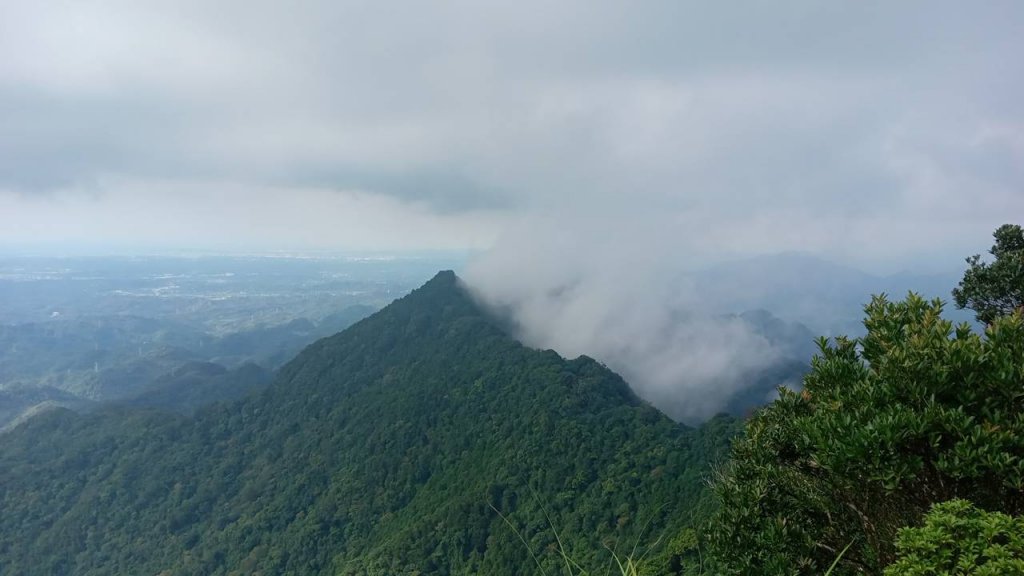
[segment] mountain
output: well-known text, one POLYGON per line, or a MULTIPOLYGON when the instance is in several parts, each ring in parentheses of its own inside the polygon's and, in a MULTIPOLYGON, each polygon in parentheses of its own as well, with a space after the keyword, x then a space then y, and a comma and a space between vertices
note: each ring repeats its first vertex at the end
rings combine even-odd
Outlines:
POLYGON ((373 312, 374 307, 352 304, 316 322, 304 318, 217 335, 203 332, 167 318, 158 319, 121 315, 53 319, 49 321, 0 326, 0 432, 42 402, 77 409, 90 408, 110 402, 155 406, 188 412, 204 404, 239 398, 254 387, 260 387, 270 379, 268 370, 278 368, 315 340, 336 333, 373 312), (240 378, 217 376, 212 371, 226 372, 230 369, 242 370, 240 378), (201 375, 217 380, 196 385, 196 377, 201 375), (256 374, 253 364, 259 364, 264 374, 256 374), (181 377, 188 381, 174 385, 181 377))
POLYGON ((132 395, 134 391, 119 386, 140 387, 149 383, 135 376, 145 374, 150 380, 191 361, 212 361, 230 368, 253 362, 270 369, 278 368, 307 345, 318 339, 336 333, 373 312, 374 308, 364 305, 352 305, 314 322, 303 317, 285 322, 219 334, 207 333, 167 318, 150 318, 122 315, 111 315, 65 319, 61 317, 46 321, 11 325, 0 324, 0 389, 13 384, 51 386, 97 401, 132 395))
MULTIPOLYGON (((269 384, 273 373, 257 365, 249 363, 232 370, 215 363, 192 361, 183 364, 164 374, 156 375, 140 373, 150 366, 144 363, 124 373, 145 384, 141 389, 129 385, 121 388, 124 392, 119 398, 107 402, 125 406, 144 407, 190 415, 200 408, 214 403, 234 401, 269 384)), ((65 408, 80 412, 95 410, 104 405, 53 387, 20 385, 0 390, 0 433, 10 430, 22 422, 46 410, 57 408, 65 408)), ((111 374, 104 371, 103 379, 110 381, 111 374)))
POLYGON ((793 389, 801 387, 803 377, 810 369, 810 360, 817 351, 814 333, 801 323, 784 321, 765 310, 753 310, 737 315, 727 315, 726 318, 739 318, 753 333, 763 337, 777 353, 771 361, 748 369, 735 376, 744 385, 732 387, 735 391, 729 398, 723 412, 737 416, 746 416, 778 397, 778 387, 783 386, 793 389))
POLYGON ((231 371, 218 364, 206 362, 189 362, 155 379, 145 391, 119 403, 131 406, 157 408, 185 414, 191 414, 202 407, 213 403, 236 400, 269 384, 273 377, 271 372, 255 364, 249 363, 231 371))
POLYGON ((59 407, 78 409, 88 408, 91 403, 67 392, 51 387, 36 387, 17 386, 0 390, 0 433, 16 425, 25 419, 47 409, 59 407))
POLYGON ((216 339, 211 338, 208 347, 203 351, 215 361, 228 366, 237 366, 250 362, 255 362, 275 370, 292 358, 307 345, 320 338, 326 337, 341 331, 374 312, 376 308, 366 305, 352 305, 325 317, 318 322, 314 322, 306 318, 298 318, 284 323, 231 333, 216 339))
POLYGON ((143 373, 148 375, 161 374, 186 359, 193 359, 186 350, 191 342, 199 342, 202 337, 200 333, 170 321, 126 316, 108 316, 84 319, 56 319, 51 321, 13 325, 0 325, 0 387, 8 387, 14 384, 51 386, 90 400, 103 400, 106 394, 131 394, 131 390, 122 391, 117 389, 127 377, 131 386, 142 385, 136 377, 143 373))
POLYGON ((766 310, 758 309, 748 311, 738 315, 755 333, 760 335, 777 347, 782 355, 789 358, 795 358, 809 360, 817 350, 815 343, 816 335, 806 326, 798 322, 788 322, 779 318, 766 310))
POLYGON ((84 416, 55 408, 12 430, 0 445, 0 574, 518 574, 539 572, 531 554, 548 570, 560 569, 556 531, 567 553, 581 564, 603 570, 611 559, 605 546, 627 554, 636 542, 653 546, 652 560, 678 567, 680 551, 667 549, 665 541, 701 515, 709 466, 724 451, 736 422, 722 417, 697 430, 679 425, 637 398, 621 378, 591 358, 567 360, 553 352, 526 348, 510 337, 473 301, 452 272, 442 272, 422 287, 343 332, 309 346, 283 368, 266 391, 241 401, 202 409, 193 417, 113 406, 84 416))
MULTIPOLYGON (((862 310, 872 294, 884 293, 901 299, 910 290, 929 298, 938 297, 948 302, 951 298, 950 292, 960 279, 961 271, 953 270, 944 274, 919 274, 903 273, 886 276, 874 275, 810 255, 795 253, 785 253, 750 258, 722 263, 694 274, 692 280, 696 295, 710 308, 722 312, 756 309, 765 309, 782 318, 804 324, 818 334, 857 336, 862 333, 862 310)), ((955 321, 973 321, 972 315, 949 305, 945 314, 955 321)))

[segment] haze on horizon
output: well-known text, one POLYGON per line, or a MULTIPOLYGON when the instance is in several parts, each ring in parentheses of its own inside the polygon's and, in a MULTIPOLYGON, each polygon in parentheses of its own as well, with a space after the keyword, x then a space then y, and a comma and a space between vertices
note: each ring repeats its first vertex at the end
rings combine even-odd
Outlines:
POLYGON ((674 392, 681 374, 710 373, 688 389, 714 389, 723 370, 755 367, 774 356, 771 347, 734 326, 715 333, 700 296, 680 274, 721 261, 789 252, 814 255, 875 272, 957 270, 965 256, 987 250, 992 229, 1024 215, 1024 9, 1020 2, 749 2, 741 6, 691 2, 465 2, 419 3, 194 1, 0 2, 0 244, 5 252, 205 251, 464 251, 474 253, 464 275, 485 300, 514 311, 528 343, 615 359, 638 387, 674 392), (713 342, 714 359, 692 344, 713 342))

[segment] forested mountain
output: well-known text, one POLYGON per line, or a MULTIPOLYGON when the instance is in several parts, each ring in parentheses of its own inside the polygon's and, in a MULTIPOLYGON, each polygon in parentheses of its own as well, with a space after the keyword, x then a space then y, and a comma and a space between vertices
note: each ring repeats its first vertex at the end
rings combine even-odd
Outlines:
POLYGON ((315 322, 304 317, 277 324, 253 327, 219 335, 167 318, 152 318, 113 314, 0 326, 0 430, 27 413, 52 405, 81 409, 112 402, 190 410, 211 402, 236 399, 269 379, 269 371, 278 368, 315 340, 336 333, 373 312, 374 308, 367 305, 350 305, 315 322), (247 375, 224 386, 227 381, 218 374, 240 369, 247 375), (253 364, 267 373, 254 379, 253 364), (186 374, 188 381, 178 388, 172 384, 186 374), (209 376, 201 385, 196 379, 201 375, 209 376))
POLYGON ((564 359, 553 352, 528 349, 506 335, 468 296, 453 273, 445 271, 417 290, 343 332, 309 346, 282 369, 268 390, 242 401, 201 410, 194 418, 114 407, 83 416, 61 409, 36 417, 8 434, 0 446, 0 574, 521 574, 538 572, 532 553, 547 568, 560 563, 556 530, 568 555, 592 570, 604 570, 612 558, 606 548, 628 553, 636 542, 656 548, 648 559, 665 570, 679 570, 686 548, 673 538, 699 517, 709 465, 727 446, 736 423, 721 417, 696 430, 678 425, 636 397, 621 378, 591 358, 564 359))
POLYGON ((190 362, 179 367, 153 381, 146 391, 121 402, 125 405, 158 408, 189 415, 202 407, 213 403, 236 400, 255 390, 265 387, 271 381, 273 376, 271 372, 255 364, 250 363, 233 370, 229 370, 218 364, 206 362, 190 362))
POLYGON ((41 411, 56 407, 79 409, 88 408, 91 402, 66 392, 52 387, 34 387, 17 386, 7 389, 0 390, 0 432, 7 430, 22 421, 41 411))

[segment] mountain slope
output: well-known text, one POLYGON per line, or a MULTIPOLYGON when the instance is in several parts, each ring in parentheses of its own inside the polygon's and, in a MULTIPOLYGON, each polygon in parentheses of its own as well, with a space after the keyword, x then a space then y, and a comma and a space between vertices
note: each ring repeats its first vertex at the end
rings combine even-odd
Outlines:
POLYGON ((191 414, 204 406, 218 402, 229 402, 240 398, 269 384, 272 379, 271 372, 255 364, 245 364, 238 368, 230 370, 218 364, 206 362, 191 362, 182 365, 174 370, 155 379, 145 391, 138 395, 117 403, 133 406, 156 408, 178 412, 184 414, 191 414))
POLYGON ((77 409, 88 408, 112 402, 164 407, 188 412, 201 405, 238 398, 269 380, 270 374, 254 374, 252 363, 270 370, 278 368, 309 344, 346 328, 374 311, 369 305, 351 305, 316 322, 301 317, 278 325, 261 326, 217 336, 166 318, 159 319, 122 315, 52 319, 44 322, 0 326, 0 432, 44 400, 31 401, 34 397, 54 396, 49 404, 77 409), (241 369, 240 374, 224 378, 213 372, 241 369), (197 386, 197 377, 212 380, 197 386))
POLYGON ((738 416, 745 416, 768 403, 778 395, 778 387, 783 386, 791 388, 800 387, 803 376, 811 369, 809 361, 816 352, 815 335, 804 324, 787 322, 764 310, 759 309, 741 313, 738 317, 756 334, 766 339, 773 346, 778 356, 772 361, 745 371, 737 377, 746 384, 734 393, 723 411, 738 416))
POLYGON ((573 557, 592 566, 605 566, 604 544, 628 550, 637 539, 653 542, 661 535, 674 533, 693 516, 701 500, 708 463, 731 427, 717 422, 713 434, 679 426, 638 399, 619 377, 591 359, 564 360, 553 352, 527 349, 504 334, 461 288, 455 275, 446 271, 406 297, 339 334, 313 344, 286 365, 266 392, 236 404, 211 407, 188 419, 150 412, 111 410, 86 416, 55 409, 11 432, 0 450, 0 556, 6 560, 1 574, 194 574, 535 573, 529 551, 493 509, 501 510, 547 566, 556 561, 552 526, 558 529, 573 557))
POLYGON ((18 386, 8 389, 0 389, 0 434, 42 410, 55 407, 79 409, 88 407, 89 402, 64 391, 50 387, 25 387, 18 386))

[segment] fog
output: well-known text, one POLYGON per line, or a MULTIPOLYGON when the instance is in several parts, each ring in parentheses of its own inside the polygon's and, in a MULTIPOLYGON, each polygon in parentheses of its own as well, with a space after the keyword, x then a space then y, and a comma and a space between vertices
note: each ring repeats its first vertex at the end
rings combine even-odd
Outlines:
POLYGON ((735 393, 751 385, 748 376, 787 357, 793 343, 771 341, 738 316, 717 314, 705 305, 696 289, 690 272, 667 244, 655 242, 652 232, 629 228, 600 229, 594 221, 568 228, 565 222, 530 220, 518 234, 510 234, 491 250, 470 261, 464 277, 469 287, 483 302, 513 320, 517 336, 530 347, 551 348, 568 357, 588 354, 622 374, 639 395, 675 418, 694 423, 723 409, 735 393))

